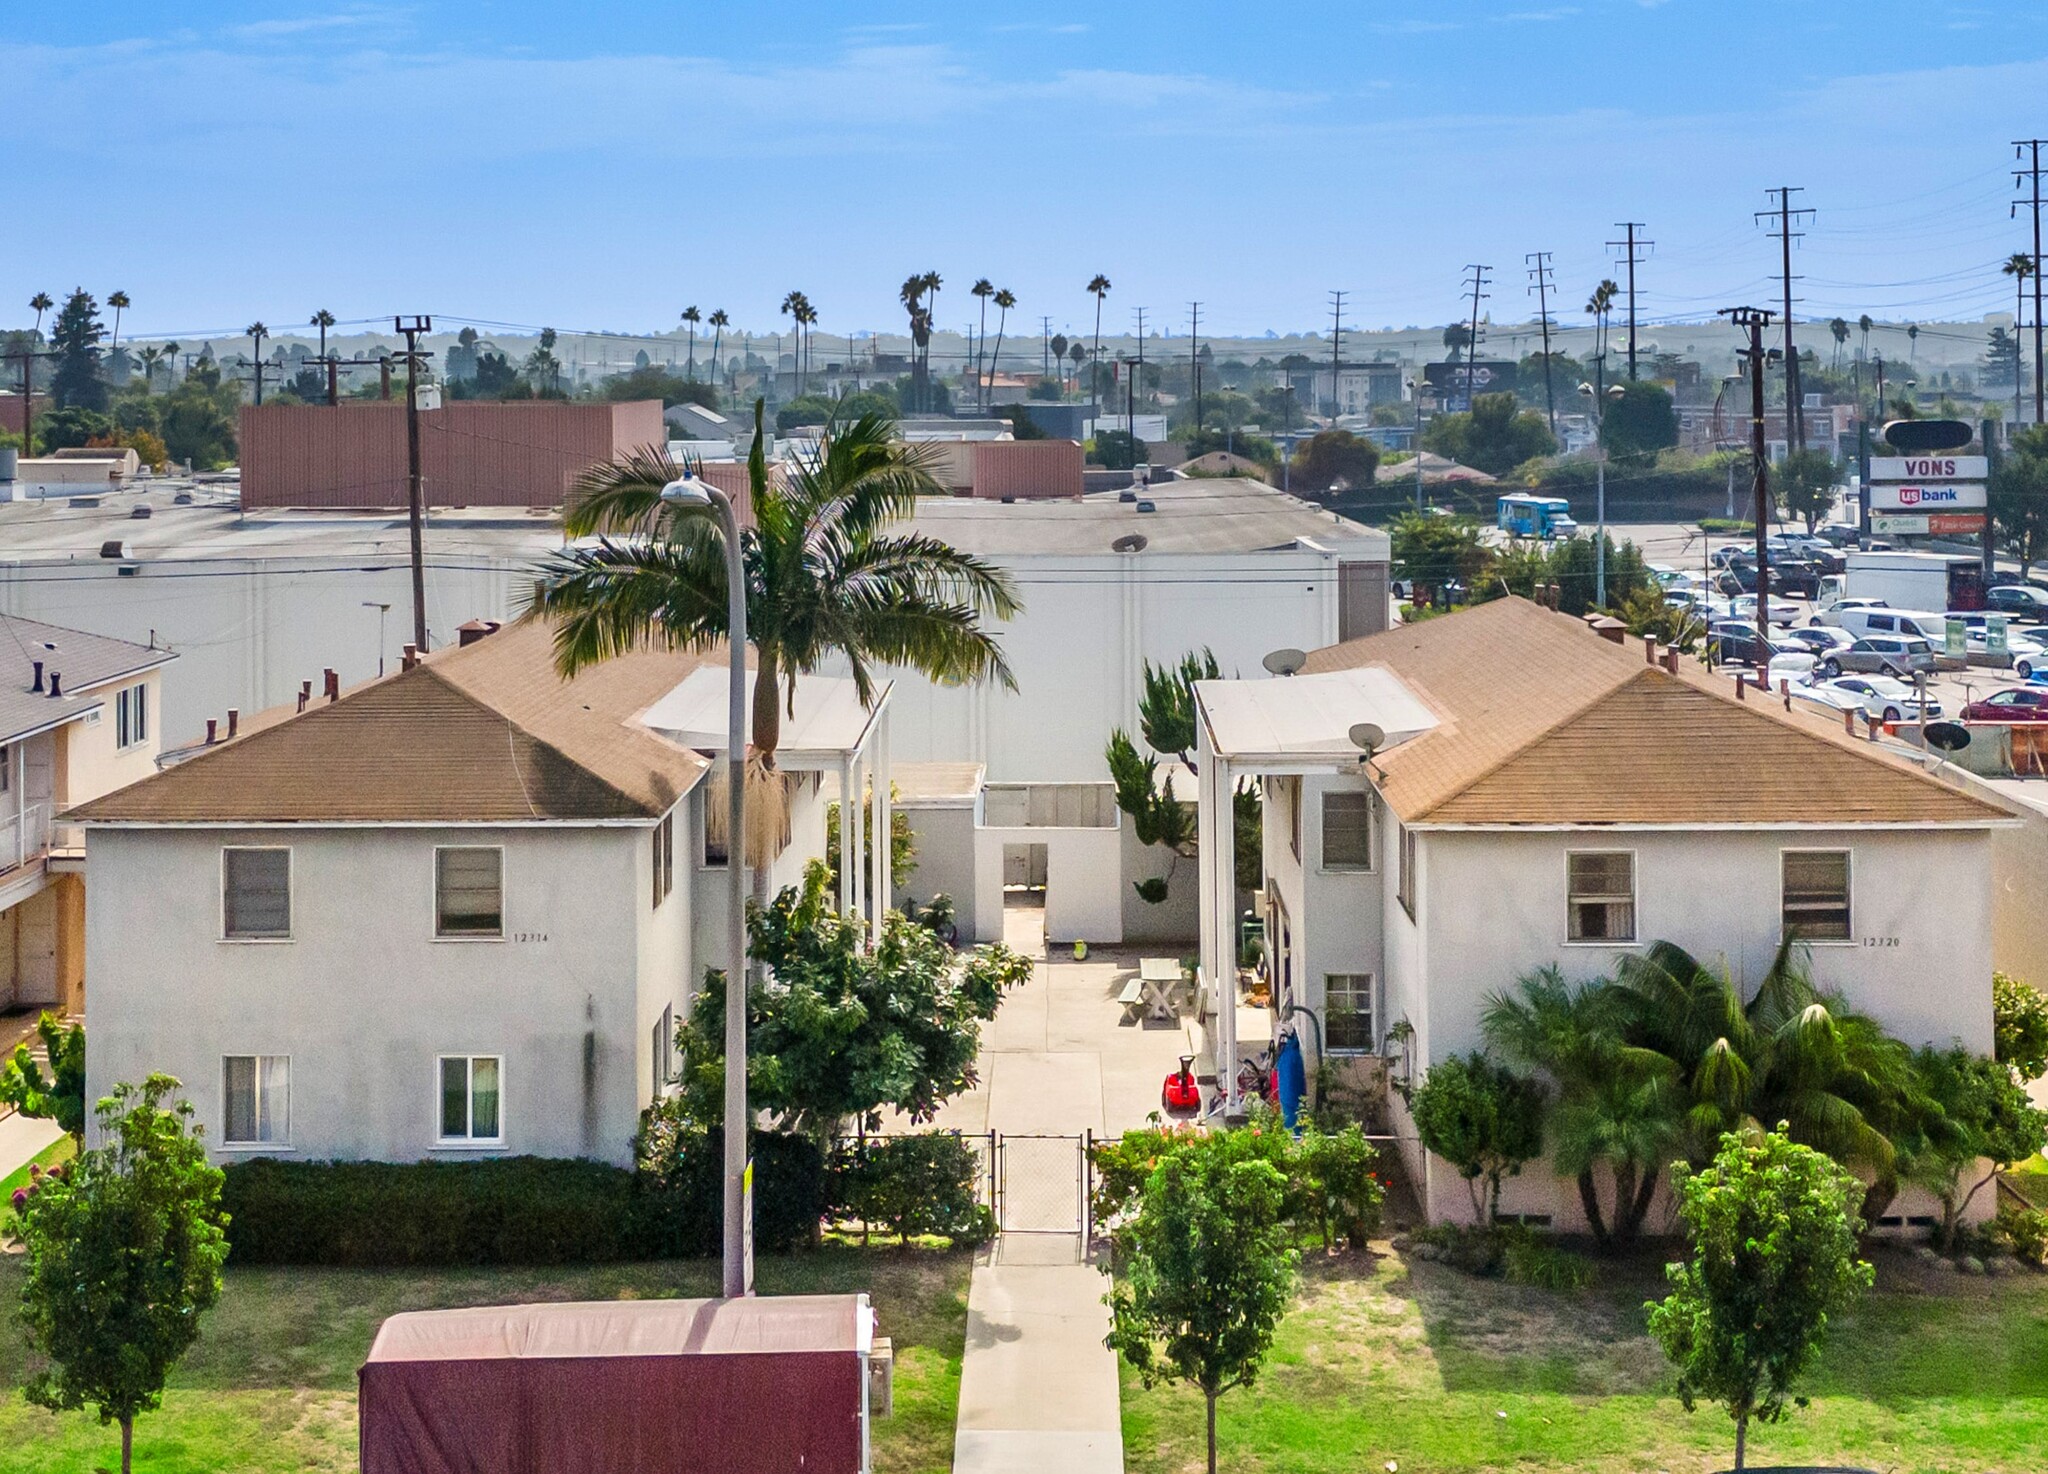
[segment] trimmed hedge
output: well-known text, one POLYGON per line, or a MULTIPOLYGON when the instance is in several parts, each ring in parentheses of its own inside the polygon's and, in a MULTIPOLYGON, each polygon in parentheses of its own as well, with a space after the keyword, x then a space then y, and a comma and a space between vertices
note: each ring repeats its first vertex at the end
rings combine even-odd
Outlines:
POLYGON ((936 1131, 841 1142, 834 1153, 829 1174, 835 1215, 843 1220, 858 1221, 893 1232, 906 1246, 913 1237, 930 1235, 948 1238, 955 1246, 983 1244, 995 1236, 995 1218, 978 1193, 980 1162, 975 1152, 960 1136, 936 1131))

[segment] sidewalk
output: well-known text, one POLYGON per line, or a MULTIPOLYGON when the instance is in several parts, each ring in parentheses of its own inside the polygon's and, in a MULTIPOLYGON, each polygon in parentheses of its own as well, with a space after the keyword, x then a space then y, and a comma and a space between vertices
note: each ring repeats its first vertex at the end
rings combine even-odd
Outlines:
MULTIPOLYGON (((1107 1279, 1085 1260, 1079 1233, 1005 1234, 972 1273, 953 1469, 958 1474, 1123 1474, 1117 1358, 1103 1344, 1109 1329, 1107 1279)), ((1184 1030, 1118 1027, 1119 961, 1045 961, 1041 911, 1017 907, 1006 916, 1009 945, 1039 960, 1032 979, 1004 1002, 983 1049, 981 1088, 949 1109, 949 1126, 1025 1137, 1114 1132, 1139 1124, 1157 1102, 1160 1081, 1187 1049, 1184 1030)), ((1015 1222, 1077 1222, 1078 1150, 1063 1143, 1018 1141, 1005 1150, 1041 1149, 1038 1171, 1017 1171, 1011 1188, 1015 1222), (1062 1152, 1075 1162, 1071 1184, 1064 1175, 1062 1152)))
POLYGON ((53 1120, 24 1117, 15 1111, 0 1118, 0 1178, 5 1178, 27 1164, 64 1134, 53 1120))

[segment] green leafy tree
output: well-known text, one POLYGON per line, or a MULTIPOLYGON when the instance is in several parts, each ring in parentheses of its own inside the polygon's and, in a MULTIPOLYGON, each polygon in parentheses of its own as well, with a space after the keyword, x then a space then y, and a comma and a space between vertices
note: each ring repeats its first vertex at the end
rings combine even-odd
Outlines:
POLYGON ((1440 415, 1430 421, 1422 435, 1423 448, 1499 478, 1530 459, 1555 453, 1558 446, 1542 415, 1520 409, 1516 395, 1509 393, 1475 395, 1470 412, 1440 415))
MULTIPOLYGON (((1007 991, 1029 977, 1032 963, 999 943, 959 953, 898 912, 888 912, 871 951, 865 921, 841 914, 829 902, 826 867, 813 861, 801 886, 784 888, 766 908, 748 908, 749 955, 765 966, 773 981, 749 987, 748 1097, 750 1105, 774 1118, 782 1128, 826 1140, 851 1120, 874 1130, 883 1110, 901 1110, 914 1121, 928 1121, 945 1102, 977 1084, 981 1027, 995 1016, 1007 991)), ((706 1124, 722 1119, 724 1075, 724 992, 722 972, 713 970, 676 1037, 685 1068, 682 1085, 686 1114, 706 1124)))
POLYGON ((1735 1470, 1744 1470, 1749 1424, 1780 1420, 1794 1383, 1810 1367, 1832 1318, 1846 1311, 1873 1280, 1871 1266, 1857 1258, 1859 1183, 1837 1164, 1779 1132, 1725 1135, 1711 1164, 1697 1172, 1681 1164, 1673 1174, 1692 1251, 1689 1261, 1666 1266, 1673 1293, 1649 1306, 1651 1332, 1679 1372, 1679 1398, 1689 1412, 1702 1400, 1725 1406, 1736 1426, 1735 1470))
POLYGON ((223 383, 216 364, 203 359, 163 398, 161 410, 162 437, 170 457, 202 469, 215 469, 233 462, 237 454, 239 391, 235 385, 223 383))
POLYGON ((1225 1392, 1254 1384, 1292 1295, 1297 1258, 1283 1216, 1288 1187, 1284 1173, 1258 1152, 1257 1134, 1250 1129, 1212 1134, 1167 1153, 1145 1183, 1136 1217, 1119 1232, 1118 1280, 1108 1298, 1113 1324, 1107 1343, 1129 1361, 1148 1387, 1165 1382, 1187 1382, 1201 1391, 1206 1401, 1208 1470, 1216 1474, 1216 1405, 1225 1392))
POLYGON ((1148 462, 1149 448, 1129 432, 1114 429, 1097 431, 1090 457, 1101 468, 1113 470, 1128 470, 1148 462))
POLYGON ((102 1422, 120 1426, 122 1474, 130 1471, 135 1418, 160 1406, 166 1376, 199 1335, 201 1315, 217 1301, 227 1244, 220 1200, 223 1172, 209 1163, 188 1101, 165 1104, 181 1088, 178 1080, 157 1073, 138 1087, 123 1083, 95 1108, 106 1145, 82 1153, 62 1176, 46 1179, 25 1206, 21 1233, 26 1249, 19 1315, 30 1345, 48 1363, 26 1382, 29 1401, 57 1412, 94 1406, 102 1422))
POLYGON ((1988 502, 1994 533, 1999 545, 2019 562, 2022 577, 2048 554, 2048 428, 2033 427, 2014 432, 2009 450, 1996 464, 1988 484, 1988 502))
POLYGON ((1431 1067, 1414 1091, 1408 1106, 1423 1147, 1450 1164, 1467 1181, 1476 1222, 1491 1222, 1498 1214, 1501 1183, 1542 1154, 1545 1092, 1540 1084, 1478 1052, 1463 1056, 1451 1056, 1431 1067))
MULTIPOLYGON (((915 835, 908 812, 896 805, 898 794, 896 785, 892 783, 890 817, 890 874, 894 883, 901 886, 917 869, 915 835)), ((842 804, 835 800, 826 806, 826 844, 825 863, 828 873, 828 885, 837 874, 840 864, 842 824, 842 804)), ((874 836, 869 825, 863 825, 863 863, 871 864, 874 852, 874 836)))
POLYGON ((1619 395, 1611 394, 1600 419, 1599 436, 1602 448, 1613 458, 1624 463, 1648 464, 1660 450, 1678 445, 1677 418, 1671 394, 1659 385, 1643 380, 1622 382, 1619 395))
POLYGON ((100 343, 106 331, 99 317, 99 303, 81 288, 74 290, 54 320, 50 340, 57 357, 50 385, 54 407, 105 411, 110 392, 102 374, 100 343))
POLYGON ((45 454, 64 448, 83 447, 93 440, 110 435, 116 426, 113 417, 107 413, 75 404, 51 410, 37 417, 34 426, 39 450, 45 454))
POLYGON ((1809 534, 1833 506, 1839 469, 1833 457, 1818 448, 1792 451, 1775 467, 1772 486, 1783 509, 1804 519, 1809 534))
POLYGON ((1427 602, 1428 594, 1456 582, 1470 592, 1480 583, 1492 560, 1491 550, 1483 542, 1478 524, 1472 520, 1408 511, 1399 515, 1390 528, 1392 565, 1395 575, 1412 584, 1417 602, 1427 602))
POLYGON ((1134 832, 1142 844, 1166 847, 1172 855, 1167 876, 1133 882, 1138 894, 1153 905, 1164 901, 1179 860, 1197 854, 1197 817, 1195 808, 1176 797, 1171 773, 1162 784, 1158 778, 1159 754, 1170 754, 1191 769, 1195 767, 1196 723, 1195 682, 1220 679, 1221 670, 1212 652, 1186 653, 1178 664, 1154 666, 1148 659, 1143 665, 1143 692, 1139 701, 1140 731, 1154 756, 1143 756, 1123 728, 1113 730, 1105 751, 1119 808, 1132 817, 1134 832))
POLYGON ((46 1078, 26 1043, 18 1044, 12 1056, 0 1064, 0 1103, 11 1105, 25 1117, 51 1120, 82 1148, 85 1119, 85 1035, 82 1023, 66 1025, 56 1014, 43 1012, 36 1027, 51 1069, 46 1078))
POLYGON ((1289 484, 1311 494, 1322 494, 1336 489, 1339 482, 1356 491, 1373 486, 1381 453, 1375 443, 1348 430, 1334 429, 1318 432, 1296 447, 1290 467, 1289 484))
POLYGON ((2048 997, 2021 980, 2003 972, 1993 972, 1995 1059, 2012 1068, 2023 1081, 2037 1080, 2048 1071, 2048 997))
POLYGON ((1654 1196, 1661 1168, 1680 1139, 1682 1102, 1675 1063, 1660 1052, 1627 1042, 1628 997, 1603 978, 1574 988, 1554 966, 1523 976, 1514 992, 1492 995, 1482 1018, 1487 1041, 1515 1064, 1545 1075, 1556 1086, 1548 1104, 1545 1134, 1559 1174, 1575 1178, 1588 1224, 1603 1250, 1632 1244, 1639 1235, 1654 1196), (1612 1198, 1603 1206, 1598 1179, 1600 1169, 1610 1178, 1612 1198))
POLYGON ((2011 1067, 1958 1046, 1942 1049, 1927 1046, 1916 1052, 1914 1062, 1924 1093, 1940 1110, 1901 1146, 1906 1176, 1934 1194, 1944 1210, 1936 1238, 1944 1252, 1953 1248, 1960 1219, 1976 1196, 2004 1170, 2039 1153, 2048 1139, 2048 1113, 2035 1108, 2011 1067), (1980 1160, 1990 1162, 1990 1170, 1965 1187, 1965 1174, 1972 1174, 1980 1160))

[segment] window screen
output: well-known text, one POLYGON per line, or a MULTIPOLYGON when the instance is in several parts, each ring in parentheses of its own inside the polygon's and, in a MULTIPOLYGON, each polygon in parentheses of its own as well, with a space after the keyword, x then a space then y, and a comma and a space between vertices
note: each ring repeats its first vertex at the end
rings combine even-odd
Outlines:
POLYGON ((1627 852, 1575 853, 1568 855, 1568 939, 1572 941, 1633 941, 1635 934, 1633 855, 1627 852))
POLYGON ((1373 869, 1372 820, 1371 795, 1365 791, 1333 790, 1322 794, 1322 863, 1325 868, 1367 870, 1373 869))
POLYGON ((223 850, 223 911, 225 936, 240 939, 289 938, 291 929, 291 851, 286 848, 229 848, 223 850))
POLYGON ((503 934, 503 851, 495 847, 438 848, 436 852, 436 934, 443 937, 491 937, 503 934))
POLYGON ((1783 929, 1808 940, 1849 940, 1851 935, 1848 851, 1787 851, 1782 858, 1783 929))

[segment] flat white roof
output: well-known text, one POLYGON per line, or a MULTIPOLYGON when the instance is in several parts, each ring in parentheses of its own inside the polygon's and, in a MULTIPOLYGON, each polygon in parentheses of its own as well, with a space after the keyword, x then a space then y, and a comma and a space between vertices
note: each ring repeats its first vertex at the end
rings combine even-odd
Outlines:
MULTIPOLYGON (((842 760, 864 747, 875 717, 886 703, 893 684, 880 683, 873 711, 862 706, 852 679, 810 675, 798 678, 794 713, 785 709, 776 756, 778 768, 801 771, 836 771, 842 760)), ((722 753, 726 750, 729 680, 723 667, 700 667, 638 717, 641 724, 683 745, 703 752, 722 753)), ((749 669, 746 676, 749 713, 757 673, 749 669)))
POLYGON ((1387 734, 1381 752, 1433 729, 1439 724, 1421 700, 1392 671, 1368 667, 1333 672, 1254 680, 1201 681, 1194 684, 1197 701, 1214 751, 1236 766, 1268 765, 1268 770, 1326 766, 1333 760, 1356 759, 1361 753, 1348 736, 1354 724, 1377 723, 1387 734))

